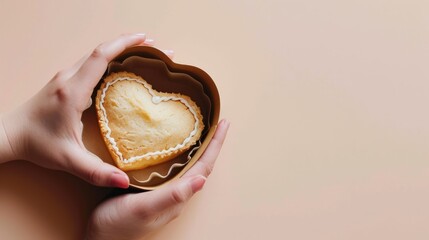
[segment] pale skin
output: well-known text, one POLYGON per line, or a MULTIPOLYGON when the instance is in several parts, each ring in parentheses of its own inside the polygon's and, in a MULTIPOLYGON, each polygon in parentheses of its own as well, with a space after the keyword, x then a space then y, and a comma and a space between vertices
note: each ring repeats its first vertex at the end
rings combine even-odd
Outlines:
MULTIPOLYGON (((82 114, 91 104, 90 99, 92 92, 102 76, 109 62, 126 48, 137 45, 153 45, 153 40, 149 39, 143 34, 126 34, 115 39, 101 44, 89 54, 85 56, 71 67, 58 72, 49 83, 25 104, 11 112, 2 115, 0 129, 0 163, 22 159, 50 169, 62 170, 81 178, 92 184, 99 186, 125 188, 129 187, 129 180, 126 174, 119 169, 104 162, 85 148, 82 139, 83 126, 81 120, 82 114)), ((210 175, 227 133, 230 124, 223 119, 218 125, 214 136, 201 158, 183 177, 156 190, 137 194, 127 194, 109 199, 95 208, 88 223, 88 229, 85 238, 89 240, 98 239, 140 239, 153 230, 161 227, 177 217, 184 206, 194 194, 202 189, 207 178, 210 175)), ((171 51, 165 51, 170 56, 171 51)))

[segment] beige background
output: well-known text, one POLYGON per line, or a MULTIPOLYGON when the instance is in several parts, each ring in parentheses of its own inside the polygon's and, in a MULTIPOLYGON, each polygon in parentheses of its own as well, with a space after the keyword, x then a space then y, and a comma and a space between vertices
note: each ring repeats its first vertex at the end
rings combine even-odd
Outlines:
MULTIPOLYGON (((207 71, 217 83, 222 97, 222 115, 233 123, 216 167, 205 188, 189 204, 179 219, 152 235, 152 239, 429 239, 429 109, 429 67, 429 2, 422 0, 355 0, 259 1, 255 0, 231 1, 107 1, 103 0, 57 1, 12 1, 0 0, 0 17, 1 41, 0 113, 9 110, 26 100, 45 84, 57 71, 70 65, 100 42, 114 37, 123 32, 145 32, 156 41, 159 48, 176 50, 176 62, 195 65, 207 71)), ((86 216, 106 191, 94 188, 72 176, 47 170, 22 162, 0 165, 0 230, 2 239, 78 239, 84 228, 86 216)))

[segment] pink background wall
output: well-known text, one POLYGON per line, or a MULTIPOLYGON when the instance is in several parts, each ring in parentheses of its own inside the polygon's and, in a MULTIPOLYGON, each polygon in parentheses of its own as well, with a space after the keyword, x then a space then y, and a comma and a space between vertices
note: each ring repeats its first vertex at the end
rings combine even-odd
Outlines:
MULTIPOLYGON (((402 1, 371 0, 281 1, 238 0, 234 1, 108 1, 104 0, 54 1, 20 1, 2 0, 0 10, 0 55, 2 60, 0 66, 0 113, 9 110, 24 102, 44 85, 57 71, 70 65, 99 43, 125 32, 145 32, 157 41, 158 48, 176 50, 175 62, 195 65, 207 71, 217 83, 222 99, 222 116, 232 121, 230 133, 215 169, 206 186, 188 205, 179 219, 151 235, 149 239, 330 239, 429 239, 429 205, 429 66, 429 2, 416 0, 402 1)), ((2 239, 78 239, 85 226, 85 220, 90 211, 105 192, 64 173, 49 171, 21 161, 0 165, 0 233, 2 239)))

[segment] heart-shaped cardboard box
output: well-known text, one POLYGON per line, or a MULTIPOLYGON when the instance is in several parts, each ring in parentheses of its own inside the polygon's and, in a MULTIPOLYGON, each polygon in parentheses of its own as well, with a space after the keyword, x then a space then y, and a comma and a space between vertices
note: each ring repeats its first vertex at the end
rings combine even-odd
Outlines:
MULTIPOLYGON (((155 48, 143 46, 136 46, 126 50, 115 58, 109 65, 106 71, 105 76, 113 72, 127 71, 143 77, 146 81, 153 85, 153 88, 161 92, 180 93, 188 96, 197 103, 201 110, 205 127, 200 142, 200 146, 192 151, 193 147, 179 156, 167 162, 144 169, 126 172, 130 179, 130 186, 144 190, 153 190, 175 179, 180 177, 196 163, 207 147, 214 134, 219 119, 220 107, 220 98, 216 85, 210 76, 202 70, 193 66, 174 63, 171 59, 162 52, 155 48)), ((103 141, 100 131, 97 119, 94 103, 88 110, 84 112, 82 119, 84 125, 83 138, 85 146, 104 161, 114 166, 114 162, 109 153, 103 141)), ((102 81, 94 90, 94 94, 98 89, 102 81)))

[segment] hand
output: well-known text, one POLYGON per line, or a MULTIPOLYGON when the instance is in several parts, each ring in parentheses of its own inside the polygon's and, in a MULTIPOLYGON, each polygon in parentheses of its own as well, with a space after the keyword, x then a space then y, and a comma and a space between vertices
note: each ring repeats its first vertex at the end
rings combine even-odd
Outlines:
POLYGON ((220 151, 228 129, 230 124, 223 119, 219 124, 212 140, 202 156, 190 170, 181 178, 160 188, 153 191, 135 194, 128 194, 119 196, 108 200, 100 204, 94 211, 89 222, 86 240, 100 240, 104 239, 115 240, 130 240, 139 239, 150 232, 166 224, 177 217, 180 213, 186 202, 197 192, 202 189, 206 179, 213 169, 216 159, 220 151))
POLYGON ((146 39, 144 34, 128 34, 100 45, 90 54, 84 57, 73 66, 58 73, 45 87, 26 103, 18 109, 2 117, 3 124, 0 128, 0 162, 18 159, 24 159, 47 168, 61 170, 71 173, 93 184, 100 186, 108 186, 126 188, 129 184, 129 180, 126 174, 112 165, 107 164, 86 149, 82 140, 82 134, 83 126, 81 120, 82 114, 91 104, 91 94, 104 73, 109 62, 126 48, 136 45, 151 45, 153 41, 146 39))

